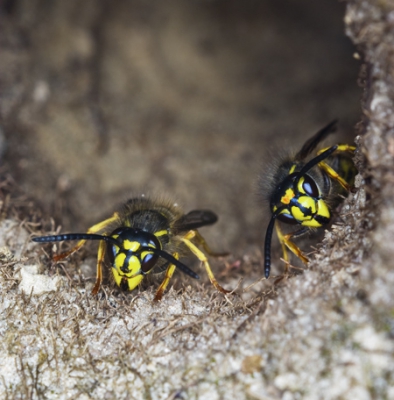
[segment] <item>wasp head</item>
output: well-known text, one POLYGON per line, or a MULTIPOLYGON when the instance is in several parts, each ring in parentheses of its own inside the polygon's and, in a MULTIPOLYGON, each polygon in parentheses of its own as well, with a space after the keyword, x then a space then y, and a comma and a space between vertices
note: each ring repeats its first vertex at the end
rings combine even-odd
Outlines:
POLYGON ((274 214, 278 209, 282 210, 277 214, 276 218, 285 223, 294 225, 298 224, 309 227, 319 227, 329 222, 330 218, 330 212, 326 203, 322 198, 321 191, 316 182, 309 174, 301 174, 294 172, 285 178, 277 188, 271 199, 271 209, 274 214))
POLYGON ((108 252, 116 284, 122 288, 132 290, 141 282, 145 275, 149 273, 157 263, 159 256, 155 251, 161 249, 161 244, 155 235, 141 230, 127 227, 121 227, 113 231, 110 236, 117 241, 120 245, 113 243, 108 246, 108 252))

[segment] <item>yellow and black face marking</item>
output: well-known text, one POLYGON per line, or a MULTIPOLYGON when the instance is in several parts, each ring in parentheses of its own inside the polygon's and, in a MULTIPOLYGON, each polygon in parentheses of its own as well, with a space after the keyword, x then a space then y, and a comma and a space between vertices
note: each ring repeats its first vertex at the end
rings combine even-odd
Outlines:
POLYGON ((308 140, 294 158, 289 158, 279 165, 273 176, 271 187, 267 190, 272 216, 266 232, 265 245, 265 277, 269 278, 271 265, 271 241, 274 227, 276 227, 277 234, 283 250, 284 258, 288 262, 287 248, 305 263, 309 261, 301 251, 290 239, 301 236, 313 228, 319 228, 329 223, 331 219, 331 209, 339 202, 342 195, 351 189, 357 171, 351 157, 355 150, 354 146, 339 144, 319 150, 317 156, 305 163, 305 160, 321 141, 336 130, 337 121, 333 121, 308 140), (276 224, 277 220, 287 224, 303 226, 298 230, 288 234, 283 234, 281 228, 276 224))
POLYGON ((161 300, 163 294, 176 268, 195 279, 199 279, 198 275, 179 260, 180 253, 187 249, 191 252, 203 263, 210 280, 217 290, 223 293, 230 293, 220 286, 213 274, 205 254, 196 245, 200 246, 211 256, 223 256, 227 254, 214 254, 196 229, 217 222, 217 217, 213 212, 206 210, 194 210, 185 215, 175 206, 165 203, 153 201, 142 196, 128 201, 119 212, 115 212, 113 216, 91 227, 87 233, 74 233, 62 235, 48 236, 32 238, 36 242, 49 242, 78 240, 78 244, 69 251, 55 256, 54 261, 62 260, 81 248, 89 240, 96 240, 100 241, 98 252, 97 271, 96 283, 91 294, 97 294, 100 288, 102 280, 102 266, 106 253, 111 264, 115 282, 121 289, 132 290, 138 286, 144 278, 155 269, 159 272, 166 270, 164 279, 156 292, 155 301, 161 300))

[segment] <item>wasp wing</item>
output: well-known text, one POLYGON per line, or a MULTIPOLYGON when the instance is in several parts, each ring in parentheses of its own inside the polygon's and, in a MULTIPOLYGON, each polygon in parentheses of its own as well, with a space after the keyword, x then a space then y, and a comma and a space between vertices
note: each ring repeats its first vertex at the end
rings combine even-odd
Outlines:
POLYGON ((296 159, 300 161, 305 159, 317 146, 320 142, 324 140, 327 136, 336 131, 337 125, 338 120, 334 120, 326 126, 320 130, 305 143, 301 149, 296 155, 296 159))
POLYGON ((218 219, 216 214, 209 210, 194 210, 184 215, 175 222, 174 227, 174 231, 177 232, 192 230, 208 225, 215 223, 218 219))

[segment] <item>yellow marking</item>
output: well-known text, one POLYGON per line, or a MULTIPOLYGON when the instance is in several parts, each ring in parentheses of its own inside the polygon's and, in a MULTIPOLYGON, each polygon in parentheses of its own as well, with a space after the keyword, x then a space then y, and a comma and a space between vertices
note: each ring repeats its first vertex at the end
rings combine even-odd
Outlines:
POLYGON ((298 199, 298 203, 303 207, 311 210, 312 215, 316 214, 317 210, 317 203, 315 199, 307 195, 305 196, 300 196, 298 199))
POLYGON ((289 175, 293 173, 295 171, 296 165, 297 164, 293 164, 289 171, 289 175))
POLYGON ((142 281, 145 276, 141 274, 141 265, 138 258, 135 256, 130 257, 127 267, 128 271, 125 273, 121 271, 121 267, 123 266, 126 255, 121 253, 116 256, 113 266, 112 270, 115 282, 119 287, 123 279, 126 278, 128 282, 128 289, 133 290, 142 281))
POLYGON ((208 262, 207 258, 204 253, 193 244, 189 239, 190 237, 194 237, 196 234, 196 232, 192 230, 185 235, 181 240, 202 263, 203 263, 209 278, 211 282, 215 287, 217 290, 223 293, 230 293, 230 291, 228 291, 221 287, 215 278, 208 262))
POLYGON ((291 208, 291 215, 295 218, 298 223, 303 224, 303 222, 307 220, 307 218, 310 219, 311 217, 312 216, 306 217, 299 207, 295 206, 291 208))
POLYGON ((125 239, 127 240, 123 240, 122 245, 122 247, 126 250, 130 250, 134 252, 138 250, 141 245, 138 241, 132 241, 125 239))
POLYGON ((330 219, 331 215, 330 211, 327 205, 323 199, 320 199, 316 202, 311 198, 307 196, 302 196, 299 200, 303 201, 303 198, 311 200, 309 202, 305 200, 302 203, 303 206, 308 208, 311 207, 313 215, 311 216, 305 216, 302 212, 300 208, 296 207, 292 207, 292 215, 300 222, 302 226, 318 228, 323 225, 315 219, 316 215, 330 219))
POLYGON ((307 194, 306 193, 303 187, 303 182, 304 184, 305 178, 303 177, 301 177, 298 183, 297 188, 299 192, 299 193, 303 194, 307 194))
POLYGON ((287 209, 285 209, 281 211, 280 214, 285 214, 292 215, 290 211, 287 209))
MULTIPOLYGON (((317 208, 313 211, 314 215, 311 219, 306 219, 305 216, 301 223, 304 226, 318 228, 322 226, 323 225, 314 218, 317 216, 325 217, 329 219, 331 218, 331 214, 329 209, 327 205, 324 200, 321 199, 314 203, 314 207, 316 207, 317 208)), ((294 216, 295 212, 292 210, 294 216)))
POLYGON ((128 277, 126 278, 133 278, 136 276, 143 276, 141 273, 141 264, 139 260, 136 256, 131 256, 133 257, 130 257, 127 267, 128 267, 128 272, 125 274, 124 275, 128 277))
POLYGON ((115 260, 114 265, 113 264, 114 269, 118 270, 119 274, 128 278, 131 278, 141 273, 141 265, 139 259, 135 256, 130 257, 130 258, 127 265, 127 272, 124 272, 120 269, 123 267, 125 258, 126 258, 124 254, 120 254, 116 256, 115 260))
POLYGON ((156 232, 153 234, 157 237, 163 236, 168 234, 168 231, 166 230, 163 230, 156 232))
POLYGON ((118 253, 120 254, 117 254, 114 260, 114 267, 117 267, 115 268, 120 269, 124 264, 124 262, 126 258, 126 254, 122 253, 118 253))
POLYGON ((122 280, 122 276, 120 276, 118 272, 114 267, 113 270, 112 270, 115 282, 118 285, 116 286, 120 286, 122 280))
MULTIPOLYGON (((160 301, 164 292, 168 285, 170 280, 171 279, 176 268, 175 265, 171 264, 167 267, 166 273, 164 279, 158 289, 157 289, 154 301, 160 301)), ((178 260, 179 258, 179 254, 174 252, 173 257, 178 260)))
POLYGON ((300 196, 298 200, 299 205, 307 209, 311 210, 312 215, 305 215, 302 210, 298 205, 291 207, 291 214, 297 221, 303 225, 309 226, 305 224, 304 225, 304 221, 310 221, 313 217, 313 216, 316 212, 316 201, 312 198, 308 196, 300 196))
POLYGON ((290 188, 288 189, 287 189, 284 196, 282 196, 281 201, 281 203, 285 204, 289 204, 292 198, 294 198, 295 194, 293 190, 290 188))
POLYGON ((331 218, 331 214, 326 202, 322 199, 319 199, 317 203, 317 215, 328 218, 329 219, 331 218))
POLYGON ((309 219, 311 220, 306 220, 301 223, 302 226, 317 228, 321 227, 323 225, 314 219, 309 219))
MULTIPOLYGON (((137 287, 140 284, 144 277, 142 274, 138 274, 131 278, 127 278, 128 284, 128 288, 130 291, 137 287)), ((114 268, 112 269, 115 282, 118 286, 120 286, 123 279, 124 279, 125 275, 122 275, 114 268)))
POLYGON ((136 275, 136 276, 132 278, 128 278, 128 287, 130 291, 134 289, 140 284, 144 277, 141 273, 140 275, 136 275))

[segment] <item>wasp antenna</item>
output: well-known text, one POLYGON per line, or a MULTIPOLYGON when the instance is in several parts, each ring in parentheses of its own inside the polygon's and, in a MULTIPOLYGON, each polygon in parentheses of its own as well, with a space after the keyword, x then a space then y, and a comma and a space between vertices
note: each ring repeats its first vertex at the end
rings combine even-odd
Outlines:
POLYGON ((143 247, 139 250, 144 251, 150 251, 173 264, 174 265, 178 268, 184 273, 195 279, 200 279, 199 275, 197 274, 189 268, 184 264, 170 254, 162 250, 150 247, 143 247))
POLYGON ((121 248, 123 247, 121 243, 113 237, 109 236, 99 235, 95 234, 79 233, 71 233, 73 234, 68 234, 48 236, 44 236, 32 238, 32 241, 41 243, 46 242, 70 241, 75 240, 103 240, 107 242, 111 243, 121 248))
POLYGON ((277 209, 272 216, 266 231, 265 241, 264 256, 264 272, 266 279, 268 279, 270 274, 271 264, 271 244, 273 232, 274 224, 275 226, 275 221, 277 217, 286 207, 285 206, 277 209))
POLYGON ((322 161, 327 158, 337 150, 338 146, 339 145, 334 145, 319 155, 312 159, 307 163, 304 166, 298 173, 294 181, 294 187, 297 187, 299 180, 311 169, 322 161))

